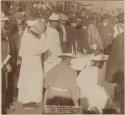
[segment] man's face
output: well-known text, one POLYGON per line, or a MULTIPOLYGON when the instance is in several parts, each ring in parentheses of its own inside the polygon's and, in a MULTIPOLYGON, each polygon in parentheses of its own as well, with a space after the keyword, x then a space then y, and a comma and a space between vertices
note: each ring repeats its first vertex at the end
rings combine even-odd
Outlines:
POLYGON ((46 27, 45 20, 43 19, 38 19, 36 24, 31 27, 30 26, 30 30, 31 30, 37 33, 38 34, 43 34, 41 33, 45 32, 46 27))
POLYGON ((76 22, 72 22, 71 25, 72 27, 76 27, 77 25, 77 23, 76 22))
POLYGON ((17 23, 20 25, 22 23, 22 19, 17 19, 17 23))
POLYGON ((87 26, 82 26, 82 29, 87 29, 87 26))
POLYGON ((1 28, 4 29, 5 25, 5 21, 1 21, 1 28))
POLYGON ((109 19, 105 19, 103 22, 104 27, 105 26, 109 23, 109 19))

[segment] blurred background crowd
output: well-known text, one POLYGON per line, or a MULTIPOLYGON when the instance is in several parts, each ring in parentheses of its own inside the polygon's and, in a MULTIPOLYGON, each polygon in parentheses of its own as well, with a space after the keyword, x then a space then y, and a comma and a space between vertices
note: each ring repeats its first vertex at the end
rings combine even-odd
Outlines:
MULTIPOLYGON (((46 22, 50 21, 50 18, 51 15, 55 14, 55 18, 54 16, 52 17, 56 19, 51 19, 52 20, 56 20, 57 22, 56 16, 56 13, 59 17, 58 21, 61 20, 59 23, 60 23, 60 27, 56 26, 55 27, 59 34, 60 41, 62 48, 63 52, 77 52, 87 53, 89 54, 94 52, 95 51, 101 52, 107 55, 109 55, 112 47, 112 42, 117 35, 121 33, 122 29, 118 24, 118 22, 123 23, 123 13, 124 13, 122 8, 118 8, 110 12, 106 11, 102 8, 98 11, 97 12, 87 8, 87 6, 91 7, 93 5, 91 4, 83 4, 77 1, 43 1, 35 1, 29 2, 28 0, 26 1, 2 1, 1 4, 1 11, 3 12, 4 16, 8 18, 5 24, 3 29, 2 27, 1 33, 3 42, 2 43, 4 48, 4 41, 6 37, 8 38, 9 46, 9 53, 11 56, 11 58, 9 62, 7 67, 8 71, 10 71, 7 76, 13 76, 6 78, 9 80, 3 80, 3 83, 4 82, 8 81, 7 86, 2 86, 7 90, 6 93, 6 97, 4 96, 6 103, 3 108, 8 108, 11 103, 15 100, 17 99, 17 83, 19 75, 20 67, 18 54, 19 52, 21 39, 25 30, 27 26, 27 20, 29 20, 29 17, 36 17, 36 18, 40 17, 45 18, 46 22), (61 26, 61 25, 65 26, 65 32, 61 26), (9 66, 10 64, 12 67, 11 69, 9 66), (64 39, 66 38, 67 40, 64 39)), ((2 56, 6 55, 7 51, 2 51, 5 52, 2 56)), ((1 58, 3 58, 3 59, 7 56, 1 58)), ((117 94, 115 97, 117 98, 117 94)))

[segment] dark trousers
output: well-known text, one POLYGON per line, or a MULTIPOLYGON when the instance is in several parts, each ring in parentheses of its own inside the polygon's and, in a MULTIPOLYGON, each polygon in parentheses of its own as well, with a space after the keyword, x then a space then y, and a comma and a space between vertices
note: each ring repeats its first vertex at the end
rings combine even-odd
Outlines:
POLYGON ((12 102, 13 102, 14 90, 14 82, 15 78, 14 77, 14 73, 12 72, 8 73, 7 71, 3 69, 2 72, 2 113, 6 113, 6 111, 9 107, 12 102))
POLYGON ((20 66, 16 66, 15 68, 15 72, 14 70, 13 75, 14 79, 13 84, 13 97, 16 98, 17 98, 18 90, 17 85, 19 77, 20 70, 20 66))
POLYGON ((7 80, 6 71, 4 70, 2 70, 2 113, 5 114, 6 114, 7 106, 6 98, 7 96, 7 80))
POLYGON ((124 72, 117 72, 114 76, 114 80, 117 84, 119 96, 120 109, 120 113, 123 114, 124 114, 124 72))

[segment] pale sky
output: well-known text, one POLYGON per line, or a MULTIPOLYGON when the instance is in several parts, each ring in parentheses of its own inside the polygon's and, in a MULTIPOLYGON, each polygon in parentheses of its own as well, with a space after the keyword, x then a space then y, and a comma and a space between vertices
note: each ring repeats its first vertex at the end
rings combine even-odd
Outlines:
POLYGON ((124 2, 122 1, 83 1, 82 0, 83 4, 88 4, 86 3, 90 4, 89 3, 94 5, 87 7, 94 10, 96 10, 98 11, 98 9, 102 8, 109 11, 116 10, 114 9, 119 8, 124 9, 124 2))

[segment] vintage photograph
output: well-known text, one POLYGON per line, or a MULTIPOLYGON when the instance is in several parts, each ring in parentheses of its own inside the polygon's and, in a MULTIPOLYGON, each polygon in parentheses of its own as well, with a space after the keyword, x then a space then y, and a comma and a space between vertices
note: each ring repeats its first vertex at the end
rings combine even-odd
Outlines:
POLYGON ((124 114, 124 0, 1 0, 1 52, 1 80, 2 82, 1 87, 2 91, 1 95, 2 99, 2 114, 114 114, 124 114))

